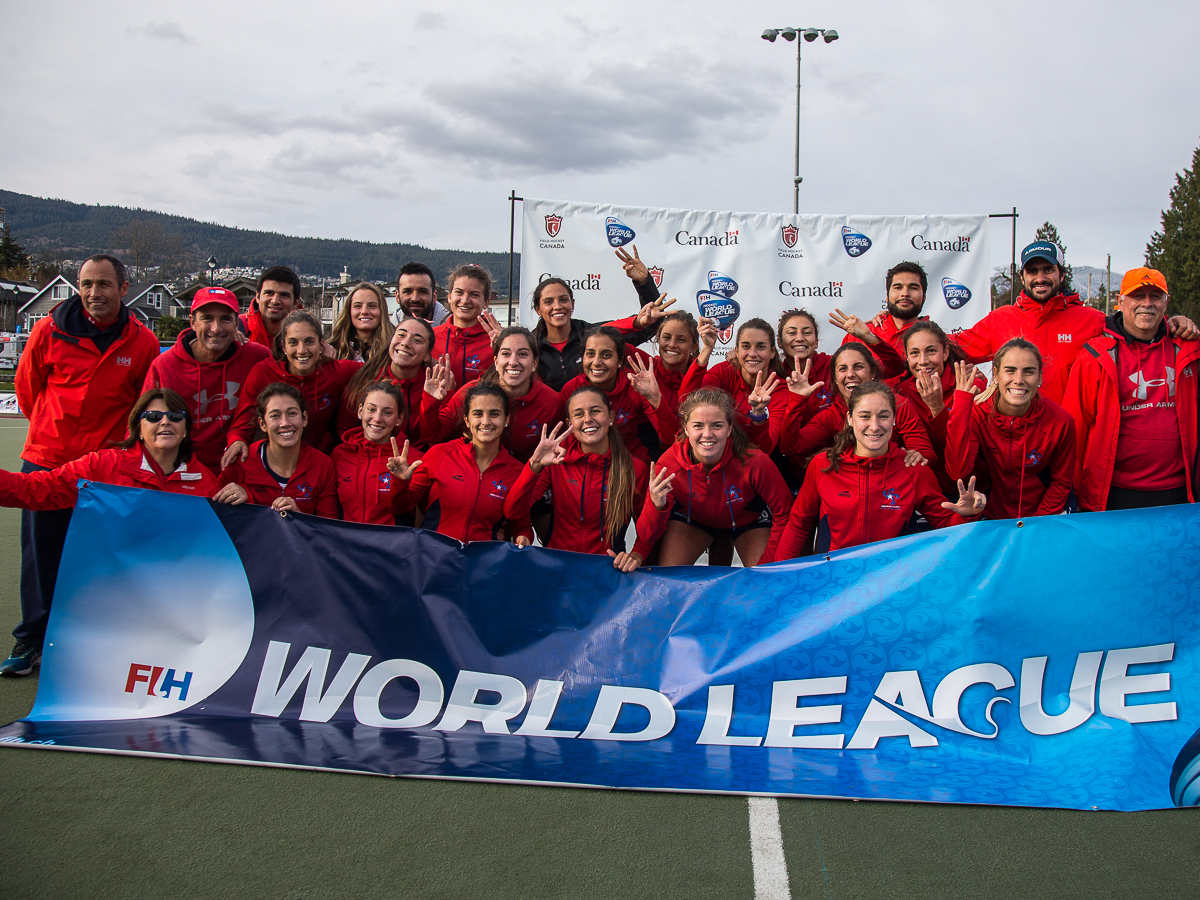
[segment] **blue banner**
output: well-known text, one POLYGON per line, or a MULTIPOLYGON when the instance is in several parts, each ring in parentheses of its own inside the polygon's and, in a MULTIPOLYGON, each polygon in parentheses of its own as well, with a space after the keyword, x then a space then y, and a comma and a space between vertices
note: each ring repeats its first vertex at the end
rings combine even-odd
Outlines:
POLYGON ((468 545, 418 530, 361 525, 84 482, 63 557, 36 703, 29 717, 0 729, 0 743, 424 777, 647 789, 1133 810, 1200 804, 1199 511, 1195 506, 973 524, 756 569, 684 568, 618 573, 608 559, 497 543, 468 545))

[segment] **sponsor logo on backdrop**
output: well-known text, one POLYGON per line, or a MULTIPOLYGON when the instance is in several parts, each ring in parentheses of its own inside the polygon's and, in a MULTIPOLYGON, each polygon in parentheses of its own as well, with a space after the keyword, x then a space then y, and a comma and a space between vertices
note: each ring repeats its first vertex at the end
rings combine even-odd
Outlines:
POLYGON ((732 335, 733 327, 740 315, 740 305, 732 299, 738 288, 737 282, 726 274, 713 270, 708 273, 708 290, 697 292, 697 303, 701 316, 715 320, 718 328, 718 337, 721 343, 727 343, 732 335))
POLYGON ((802 251, 794 249, 798 239, 798 228, 794 225, 783 225, 781 228, 781 238, 784 246, 777 251, 780 258, 799 259, 804 257, 802 251))
POLYGON ((930 251, 961 252, 969 252, 971 237, 967 236, 960 236, 952 240, 928 240, 922 235, 914 235, 910 243, 914 249, 930 251))
POLYGON ((557 237, 563 221, 563 217, 553 214, 549 214, 545 216, 545 229, 548 236, 552 238, 557 237))
POLYGON ((193 672, 183 672, 181 678, 177 678, 175 668, 134 663, 130 665, 124 691, 126 693, 133 693, 139 684, 146 684, 145 694, 149 696, 160 696, 169 699, 173 690, 178 689, 178 699, 182 701, 186 700, 193 676, 193 672))
POLYGON ((778 290, 781 295, 793 297, 816 297, 839 298, 843 296, 844 282, 828 281, 825 285, 815 286, 798 286, 789 281, 781 281, 778 286, 778 290))
POLYGON ((739 230, 728 231, 719 235, 694 235, 685 230, 676 233, 675 239, 678 244, 692 246, 730 246, 738 244, 739 230))
POLYGON ((561 215, 547 214, 544 218, 544 226, 545 232, 549 239, 541 237, 538 242, 539 249, 565 249, 565 241, 559 236, 564 219, 561 215))
POLYGON ((844 247, 848 255, 855 258, 859 257, 866 253, 872 246, 872 242, 870 238, 863 234, 855 231, 848 226, 842 226, 842 239, 844 247))
POLYGON ((628 226, 615 217, 607 217, 605 224, 607 240, 612 247, 620 247, 633 241, 636 235, 634 231, 628 226))
POLYGON ((661 288, 664 274, 664 268, 657 266, 653 267, 649 267, 647 271, 657 286, 661 288))
POLYGON ((952 309, 960 309, 971 299, 972 293, 966 286, 959 283, 948 277, 942 278, 942 289, 947 305, 952 309))
POLYGON ((550 273, 544 273, 538 278, 539 284, 552 277, 558 277, 565 281, 573 292, 578 291, 590 291, 599 290, 601 286, 600 282, 601 274, 587 274, 582 278, 572 278, 565 276, 554 276, 550 273))

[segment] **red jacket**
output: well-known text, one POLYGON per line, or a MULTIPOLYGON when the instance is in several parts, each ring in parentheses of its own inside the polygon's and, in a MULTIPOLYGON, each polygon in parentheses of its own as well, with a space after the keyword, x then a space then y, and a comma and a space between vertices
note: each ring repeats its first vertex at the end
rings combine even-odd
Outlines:
POLYGON ((258 363, 270 357, 269 350, 255 343, 240 345, 235 341, 221 360, 207 362, 197 361, 189 347, 196 335, 191 328, 181 333, 172 347, 154 359, 146 376, 142 391, 162 387, 174 390, 188 401, 193 416, 192 435, 197 460, 212 469, 218 469, 223 452, 227 445, 226 434, 238 404, 238 395, 252 368, 258 363))
MULTIPOLYGON (((533 502, 543 496, 547 490, 552 490, 553 524, 550 540, 544 545, 551 549, 603 555, 610 549, 619 552, 626 549, 624 538, 626 523, 611 545, 604 540, 605 517, 612 454, 597 455, 583 452, 575 438, 571 436, 563 443, 567 455, 562 463, 545 467, 536 475, 525 465, 504 506, 505 516, 511 519, 527 515, 533 502)), ((649 474, 647 464, 633 456, 634 480, 634 493, 631 517, 640 511, 646 492, 649 474)))
MULTIPOLYGON (((378 374, 367 383, 384 382, 398 385, 405 399, 407 406, 407 418, 404 424, 403 435, 413 447, 425 447, 431 442, 420 434, 419 423, 421 408, 425 394, 424 385, 429 371, 428 367, 421 367, 415 376, 405 379, 397 379, 390 369, 390 361, 385 361, 380 367, 378 374)), ((359 426, 358 409, 348 391, 344 391, 339 407, 336 419, 337 433, 342 434, 359 426)), ((397 434, 397 439, 402 444, 401 434, 397 434)), ((374 365, 372 361, 366 365, 374 365)))
POLYGON ((25 473, 0 472, 0 506, 22 508, 37 511, 55 510, 74 507, 78 496, 77 481, 83 479, 117 486, 136 487, 209 498, 221 487, 216 478, 203 464, 193 461, 181 464, 170 475, 164 475, 139 444, 129 449, 112 448, 96 451, 54 469, 25 473))
POLYGON ((420 505, 424 510, 425 516, 422 527, 457 539, 462 542, 495 540, 498 527, 505 524, 508 539, 524 535, 532 540, 533 534, 527 513, 509 521, 505 521, 504 504, 522 469, 522 464, 501 447, 497 456, 484 472, 480 472, 472 443, 465 439, 456 439, 432 447, 424 456, 422 464, 413 472, 410 481, 394 481, 393 514, 401 515, 420 505))
POLYGON ((692 462, 688 443, 683 440, 674 443, 660 458, 659 463, 674 475, 666 510, 659 510, 648 494, 637 522, 638 540, 634 550, 644 559, 665 530, 673 507, 677 507, 690 519, 711 528, 732 529, 750 524, 759 518, 763 506, 770 510, 773 520, 767 550, 768 555, 779 539, 792 501, 791 493, 778 470, 765 453, 751 449, 744 459, 738 459, 729 444, 722 459, 707 472, 701 464, 692 462))
POLYGON ((257 403, 258 394, 269 384, 279 382, 291 385, 299 389, 307 404, 308 424, 304 433, 304 442, 323 450, 331 449, 334 444, 334 437, 329 431, 330 420, 336 415, 344 389, 362 364, 348 360, 322 360, 313 374, 303 377, 295 376, 289 373, 286 362, 269 358, 255 365, 247 377, 238 406, 228 431, 227 439, 229 444, 239 440, 248 443, 253 439, 258 424, 257 403))
POLYGON ((293 498, 300 512, 317 515, 337 520, 339 512, 336 469, 329 457, 307 445, 302 445, 297 467, 283 489, 272 475, 268 473, 262 461, 262 449, 266 442, 259 441, 251 445, 246 462, 235 462, 221 471, 219 478, 222 485, 236 483, 247 490, 250 503, 269 506, 277 499, 284 496, 293 498))
MULTIPOLYGON (((825 408, 833 402, 837 389, 834 383, 831 365, 833 356, 820 352, 813 353, 808 379, 810 383, 823 383, 821 387, 810 397, 813 413, 825 408)), ((796 369, 796 362, 794 358, 787 358, 784 362, 784 370, 788 375, 796 369)), ((781 390, 787 390, 785 384, 781 390)))
POLYGON ((1059 294, 1040 305, 1022 291, 1015 304, 1003 306, 993 311, 971 328, 950 336, 967 360, 974 363, 990 361, 1001 346, 1012 338, 1023 337, 1037 346, 1043 358, 1043 382, 1040 392, 1055 403, 1061 403, 1073 363, 1086 342, 1100 335, 1104 329, 1104 314, 1100 311, 1082 304, 1077 294, 1059 294))
POLYGON ((433 356, 438 359, 447 354, 450 358, 450 367, 456 381, 460 385, 479 378, 492 365, 493 359, 491 340, 482 324, 478 322, 469 329, 461 329, 449 319, 434 328, 433 356))
MULTIPOLYGON (((607 394, 613 409, 614 423, 631 454, 649 463, 649 453, 639 437, 639 425, 650 424, 655 430, 661 443, 665 445, 673 441, 679 429, 677 417, 673 416, 665 400, 661 401, 657 409, 651 406, 648 400, 635 391, 623 370, 618 372, 615 388, 607 394)), ((560 393, 565 408, 566 400, 576 388, 588 384, 586 376, 581 374, 567 382, 560 393)))
MULTIPOLYGON (((1121 420, 1120 401, 1118 392, 1116 354, 1129 351, 1117 333, 1107 330, 1103 335, 1087 343, 1075 362, 1062 405, 1074 419, 1076 438, 1076 462, 1074 484, 1080 508, 1089 511, 1105 510, 1112 480, 1121 420)), ((1197 361, 1200 356, 1200 342, 1179 340, 1164 335, 1167 351, 1173 354, 1175 377, 1175 397, 1189 501, 1196 501, 1197 405, 1197 361)))
POLYGON ((680 391, 681 399, 701 387, 714 387, 724 389, 734 400, 738 423, 747 434, 764 453, 771 454, 778 443, 782 420, 788 403, 786 383, 781 383, 768 402, 768 420, 764 422, 753 422, 749 417, 749 396, 751 389, 746 383, 738 367, 728 362, 722 362, 710 368, 694 361, 683 379, 680 391))
POLYGON ((978 461, 985 467, 989 484, 984 517, 990 519, 1017 518, 1034 515, 1052 515, 1062 512, 1071 489, 1075 463, 1075 429, 1071 416, 1061 407, 1038 394, 1024 417, 1011 417, 1000 414, 995 407, 995 395, 976 405, 973 394, 957 391, 949 417, 944 466, 949 479, 967 481, 976 470, 978 461))
MULTIPOLYGON (((892 386, 897 397, 905 400, 924 426, 937 458, 930 461, 944 493, 948 496, 957 497, 956 481, 946 472, 944 464, 949 416, 955 402, 956 390, 956 378, 952 365, 946 365, 941 377, 944 405, 941 412, 935 416, 922 398, 915 379, 911 374, 896 381, 892 386)), ((976 375, 975 384, 982 390, 987 387, 987 380, 981 375, 976 375)))
MULTIPOLYGON (((502 438, 502 444, 509 453, 522 462, 527 461, 540 440, 542 427, 546 424, 548 433, 563 419, 564 398, 535 375, 530 389, 524 397, 509 397, 510 420, 502 438)), ((474 380, 462 386, 454 395, 440 402, 423 391, 419 428, 422 438, 433 444, 463 433, 463 407, 466 393, 479 382, 474 380)))
MULTIPOLYGON (((831 446, 836 435, 846 426, 847 408, 839 392, 835 392, 834 400, 829 406, 813 415, 813 396, 802 398, 788 391, 789 404, 784 417, 779 450, 792 459, 801 459, 819 450, 831 446)), ((896 396, 895 437, 902 447, 920 452, 932 464, 938 463, 938 456, 932 445, 927 432, 912 404, 900 396, 896 396)))
MULTIPOLYGON (((271 352, 274 344, 274 337, 269 331, 258 307, 257 299, 252 301, 248 312, 238 316, 243 331, 250 337, 250 342, 264 346, 271 352)), ((301 307, 297 303, 296 310, 301 307)))
POLYGON ((892 444, 885 455, 876 458, 857 457, 851 449, 841 454, 839 472, 823 472, 830 464, 826 453, 819 454, 811 461, 774 556, 764 558, 764 562, 791 559, 804 554, 811 545, 814 529, 819 529, 817 551, 836 550, 896 537, 901 534, 915 511, 920 511, 935 529, 964 522, 959 515, 941 507, 944 498, 934 473, 924 466, 905 467, 903 450, 892 444))
POLYGON ((121 331, 103 353, 89 337, 80 337, 75 323, 83 321, 82 302, 77 295, 59 305, 47 317, 36 322, 20 359, 15 377, 15 389, 21 410, 27 415, 29 426, 22 459, 51 469, 127 437, 129 414, 140 393, 148 368, 159 352, 158 339, 127 310, 113 327, 121 331))
MULTIPOLYGON (((342 511, 342 518, 347 521, 381 525, 396 525, 396 517, 391 510, 394 487, 398 479, 387 470, 387 463, 392 454, 391 443, 382 445, 373 443, 365 438, 361 428, 349 430, 343 437, 343 442, 333 449, 332 457, 337 477, 337 493, 342 511)), ((410 448, 408 459, 410 463, 421 458, 421 452, 410 448)))

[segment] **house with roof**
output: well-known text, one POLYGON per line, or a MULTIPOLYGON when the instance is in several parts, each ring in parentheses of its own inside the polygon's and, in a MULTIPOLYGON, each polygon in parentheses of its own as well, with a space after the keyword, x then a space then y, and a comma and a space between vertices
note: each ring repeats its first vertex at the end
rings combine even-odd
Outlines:
MULTIPOLYGON (((158 320, 169 310, 173 297, 167 285, 161 282, 131 284, 124 300, 125 306, 144 324, 153 330, 158 320)), ((17 311, 17 323, 26 334, 38 320, 45 317, 62 302, 77 293, 75 285, 59 274, 27 301, 17 311)))
POLYGON ((11 333, 16 331, 18 310, 29 300, 38 293, 39 289, 34 285, 24 282, 2 279, 0 283, 0 332, 11 333))

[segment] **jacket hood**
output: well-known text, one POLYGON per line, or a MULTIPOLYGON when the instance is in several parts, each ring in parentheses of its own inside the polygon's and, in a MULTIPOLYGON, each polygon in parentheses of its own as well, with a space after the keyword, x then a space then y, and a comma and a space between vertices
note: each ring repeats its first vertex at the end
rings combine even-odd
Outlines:
POLYGON ((1023 289, 1014 305, 1026 311, 1042 309, 1048 310, 1053 309, 1062 309, 1072 306, 1082 306, 1078 293, 1060 293, 1049 298, 1042 304, 1031 298, 1023 289))
POLYGON ((118 335, 122 333, 129 321, 131 315, 123 301, 119 302, 119 310, 117 318, 114 323, 103 329, 93 324, 84 311, 82 299, 78 294, 74 294, 51 312, 51 317, 58 328, 75 337, 94 337, 100 335, 118 335))
POLYGON ((1161 322, 1155 335, 1150 340, 1142 339, 1130 334, 1124 326, 1123 315, 1120 311, 1115 311, 1105 321, 1105 332, 1129 344, 1137 343, 1148 345, 1156 343, 1168 336, 1168 331, 1166 318, 1161 322))

